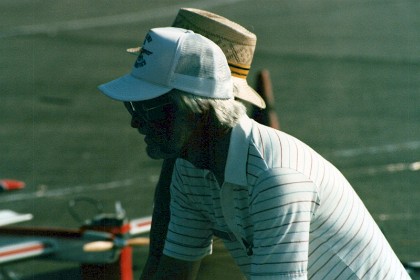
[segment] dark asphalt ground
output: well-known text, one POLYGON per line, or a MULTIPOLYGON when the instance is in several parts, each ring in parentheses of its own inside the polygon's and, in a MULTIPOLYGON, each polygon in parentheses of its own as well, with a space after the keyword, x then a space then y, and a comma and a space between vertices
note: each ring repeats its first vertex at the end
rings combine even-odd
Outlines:
MULTIPOLYGON (((52 1, 2 0, 0 8, 0 178, 14 178, 27 182, 26 190, 0 194, 1 208, 34 213, 34 220, 21 225, 77 227, 81 224, 74 220, 67 210, 68 201, 80 196, 95 198, 103 203, 106 211, 112 211, 115 200, 121 201, 130 218, 151 214, 153 192, 158 176, 161 162, 148 159, 144 151, 145 145, 142 139, 129 125, 129 117, 122 105, 103 97, 95 87, 130 71, 134 57, 125 53, 126 48, 139 45, 149 28, 170 25, 180 7, 197 7, 217 13, 238 22, 258 35, 258 44, 248 82, 253 86, 259 69, 268 69, 271 75, 281 129, 303 140, 336 165, 348 177, 402 261, 420 260, 420 187, 420 91, 420 5, 419 1, 347 0, 342 1, 274 0, 132 1, 52 1)), ((8 266, 24 279, 73 279, 77 273, 77 264, 32 260, 21 264, 8 266)), ((135 249, 134 270, 137 278, 147 253, 147 249, 135 249)), ((87 217, 92 214, 88 209, 83 209, 87 217)))

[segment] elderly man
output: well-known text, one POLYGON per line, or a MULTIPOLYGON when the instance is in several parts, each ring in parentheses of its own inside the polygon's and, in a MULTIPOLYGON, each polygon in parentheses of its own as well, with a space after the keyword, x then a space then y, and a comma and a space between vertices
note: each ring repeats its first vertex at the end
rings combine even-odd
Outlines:
POLYGON ((151 275, 151 279, 192 279, 197 269, 197 261, 211 253, 213 235, 221 236, 243 274, 250 279, 409 279, 408 275, 372 218, 348 182, 336 168, 305 144, 290 135, 259 124, 248 118, 243 104, 234 100, 232 80, 226 59, 219 47, 207 38, 186 29, 169 27, 152 29, 146 36, 140 53, 130 73, 99 87, 104 94, 125 104, 132 117, 132 124, 145 138, 148 155, 153 158, 177 157, 171 184, 171 216, 163 256, 155 275, 151 275))
MULTIPOLYGON (((242 102, 251 109, 249 114, 258 113, 259 121, 268 124, 275 123, 277 119, 261 118, 263 110, 266 106, 263 98, 248 85, 247 77, 252 62, 257 40, 256 35, 240 25, 222 16, 203 10, 192 8, 180 8, 172 26, 191 30, 210 39, 218 45, 226 56, 231 73, 234 89, 234 95, 237 100, 242 102)), ((169 222, 170 212, 169 208, 170 198, 169 187, 176 158, 169 158, 164 160, 158 183, 155 190, 152 226, 150 233, 150 243, 148 259, 142 271, 142 280, 146 280, 154 273, 157 268, 163 253, 163 248, 169 222)), ((228 277, 232 279, 244 279, 233 263, 229 254, 225 249, 220 239, 216 237, 213 241, 213 253, 211 258, 207 258, 202 264, 199 275, 202 279, 222 279, 228 277), (215 262, 223 263, 216 268, 212 268, 215 262)), ((128 49, 128 52, 138 55, 141 47, 128 49)))

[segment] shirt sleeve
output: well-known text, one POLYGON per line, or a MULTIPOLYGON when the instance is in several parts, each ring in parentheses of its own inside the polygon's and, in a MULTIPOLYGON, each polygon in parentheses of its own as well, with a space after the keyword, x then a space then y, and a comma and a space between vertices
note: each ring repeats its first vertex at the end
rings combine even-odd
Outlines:
POLYGON ((194 204, 190 199, 187 188, 182 179, 182 169, 175 165, 174 172, 172 177, 171 190, 170 220, 164 250, 165 255, 178 259, 186 261, 196 261, 210 254, 212 249, 212 230, 209 221, 198 209, 194 208, 194 204))
POLYGON ((251 193, 250 200, 250 210, 251 220, 254 226, 253 251, 251 269, 251 279, 307 279, 307 271, 309 240, 310 222, 319 204, 319 198, 317 190, 313 182, 297 171, 283 168, 279 168, 267 171, 261 176, 251 193))

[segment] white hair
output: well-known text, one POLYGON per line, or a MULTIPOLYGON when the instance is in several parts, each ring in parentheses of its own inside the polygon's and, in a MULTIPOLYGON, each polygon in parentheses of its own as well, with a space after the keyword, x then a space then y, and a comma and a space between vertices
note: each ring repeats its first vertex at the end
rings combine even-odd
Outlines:
POLYGON ((216 128, 225 129, 233 128, 242 116, 246 115, 246 107, 240 102, 233 99, 217 99, 202 97, 180 90, 171 90, 171 97, 177 105, 177 109, 182 111, 188 115, 193 115, 201 119, 206 118, 212 123, 207 124, 216 128))

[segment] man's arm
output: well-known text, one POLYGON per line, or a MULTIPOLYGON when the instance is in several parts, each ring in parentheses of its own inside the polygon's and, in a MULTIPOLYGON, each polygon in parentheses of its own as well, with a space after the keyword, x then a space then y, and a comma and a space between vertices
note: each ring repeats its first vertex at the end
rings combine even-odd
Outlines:
POLYGON ((158 183, 155 190, 153 214, 152 217, 152 223, 150 233, 150 242, 148 259, 145 266, 142 271, 141 280, 153 279, 159 265, 160 260, 163 254, 163 249, 167 232, 170 216, 170 186, 173 169, 176 159, 166 159, 163 163, 158 183))
POLYGON ((195 279, 201 261, 198 261, 193 263, 177 260, 163 255, 163 250, 168 228, 170 217, 170 188, 171 180, 176 158, 172 159, 165 159, 163 163, 158 183, 155 190, 154 205, 150 235, 150 242, 148 258, 141 274, 140 280, 159 279, 166 279, 168 278, 159 278, 167 273, 174 276, 168 276, 169 279, 195 279), (157 276, 158 267, 162 265, 169 268, 174 266, 173 271, 161 271, 162 276, 157 276), (178 273, 183 277, 179 278, 174 278, 177 274, 178 273), (189 274, 193 278, 182 278, 189 274))

